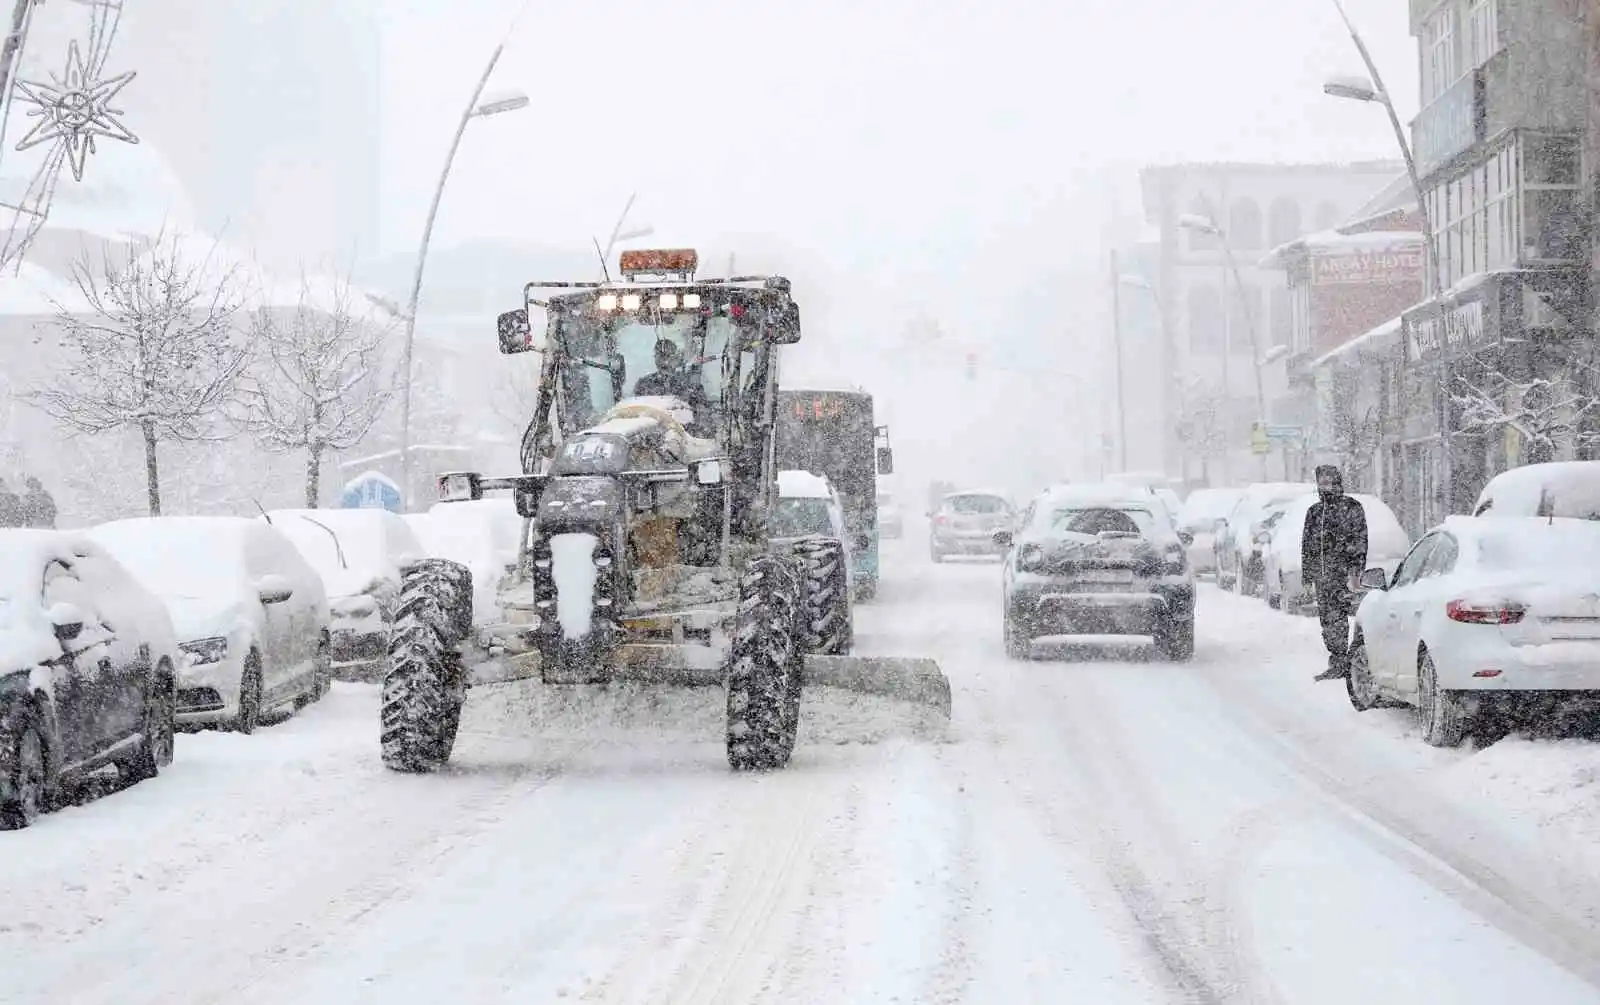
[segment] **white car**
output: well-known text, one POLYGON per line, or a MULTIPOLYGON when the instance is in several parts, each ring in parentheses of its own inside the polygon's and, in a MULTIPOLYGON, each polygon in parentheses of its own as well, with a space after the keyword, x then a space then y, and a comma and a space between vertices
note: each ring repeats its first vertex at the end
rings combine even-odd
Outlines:
POLYGON ((880 537, 884 539, 898 539, 904 536, 904 519, 902 510, 891 489, 880 482, 876 492, 877 520, 880 537))
POLYGON ((1252 595, 1262 576, 1261 547, 1264 541, 1261 537, 1262 522, 1276 510, 1281 510, 1291 499, 1317 491, 1314 483, 1254 483, 1248 486, 1217 530, 1214 538, 1215 566, 1218 585, 1244 595, 1252 595))
POLYGON ((178 721, 185 725, 224 725, 246 734, 252 733, 263 718, 290 707, 299 708, 322 697, 329 687, 331 650, 328 603, 321 579, 286 538, 258 520, 241 517, 139 517, 100 525, 88 533, 166 604, 182 649, 189 658, 178 674, 178 721))
MULTIPOLYGON (((1269 606, 1293 612, 1305 609, 1312 601, 1307 584, 1303 582, 1301 564, 1304 523, 1308 512, 1318 499, 1316 494, 1297 498, 1289 503, 1271 529, 1269 540, 1263 551, 1265 592, 1269 606)), ((1391 575, 1412 544, 1394 512, 1378 497, 1367 494, 1351 494, 1363 508, 1367 530, 1367 568, 1382 568, 1386 575, 1391 575)))
POLYGON ((474 622, 481 625, 498 621, 498 597, 501 587, 515 569, 519 560, 525 522, 507 497, 435 504, 427 513, 406 514, 403 518, 430 557, 447 559, 465 566, 471 571, 474 594, 474 622))
POLYGON ((840 654, 848 651, 853 642, 853 600, 855 593, 854 551, 870 543, 864 536, 858 541, 851 541, 846 525, 842 500, 829 479, 807 471, 784 470, 777 473, 777 500, 769 519, 769 530, 773 544, 782 545, 810 537, 831 538, 839 542, 843 557, 842 567, 838 575, 843 581, 840 585, 846 605, 843 632, 837 637, 840 654))
POLYGON ((1191 568, 1197 576, 1216 573, 1215 539, 1218 529, 1242 496, 1244 490, 1229 488, 1200 488, 1191 492, 1178 509, 1176 519, 1178 529, 1191 535, 1193 542, 1186 547, 1191 568))
POLYGON ((1393 702, 1416 706, 1425 741, 1436 746, 1457 745, 1477 714, 1497 705, 1507 710, 1520 699, 1580 694, 1592 699, 1600 690, 1600 522, 1562 518, 1480 518, 1452 516, 1418 540, 1388 581, 1380 569, 1369 569, 1361 579, 1366 592, 1355 615, 1348 694, 1357 711, 1393 702))
POLYGON ((345 509, 288 509, 271 511, 262 517, 285 536, 322 578, 330 609, 333 676, 348 679, 377 679, 387 666, 390 628, 398 602, 403 567, 430 556, 401 515, 379 508, 345 509))
POLYGON ((1474 507, 1474 516, 1552 516, 1600 520, 1600 461, 1570 461, 1533 464, 1511 469, 1493 477, 1482 491, 1474 507))
POLYGON ((173 759, 176 674, 182 660, 165 606, 98 545, 79 533, 0 529, 0 830, 27 827, 50 805, 60 785, 112 764, 128 782, 152 778, 173 759))

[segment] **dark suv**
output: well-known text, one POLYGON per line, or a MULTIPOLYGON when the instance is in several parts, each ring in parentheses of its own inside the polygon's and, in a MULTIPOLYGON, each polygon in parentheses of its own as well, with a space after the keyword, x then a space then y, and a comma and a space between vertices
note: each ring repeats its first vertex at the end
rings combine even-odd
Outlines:
POLYGON ((946 494, 930 516, 929 555, 935 563, 950 555, 983 556, 1003 555, 1005 549, 995 543, 994 535, 998 531, 1012 529, 1016 514, 1009 500, 998 492, 978 490, 946 494))
POLYGON ((1003 576, 1003 628, 1007 655, 1026 658, 1034 639, 1050 636, 1095 635, 1151 636, 1163 657, 1173 660, 1190 659, 1194 645, 1195 584, 1186 556, 1187 534, 1175 530, 1163 505, 1147 492, 1110 485, 1055 488, 1034 499, 1019 520, 1017 532, 997 531, 996 542, 1007 546, 1003 576))

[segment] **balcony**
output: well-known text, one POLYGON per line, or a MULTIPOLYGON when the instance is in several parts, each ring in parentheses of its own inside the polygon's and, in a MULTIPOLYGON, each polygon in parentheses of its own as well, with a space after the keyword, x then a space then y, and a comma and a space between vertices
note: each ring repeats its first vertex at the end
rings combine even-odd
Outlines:
POLYGON ((1482 70, 1477 69, 1468 73, 1422 110, 1412 123, 1412 141, 1418 177, 1425 178, 1485 138, 1486 109, 1482 70))

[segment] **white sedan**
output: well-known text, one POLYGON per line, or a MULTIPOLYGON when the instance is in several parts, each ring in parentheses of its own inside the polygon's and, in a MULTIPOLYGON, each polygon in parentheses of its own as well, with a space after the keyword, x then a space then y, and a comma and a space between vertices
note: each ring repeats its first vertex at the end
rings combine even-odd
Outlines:
POLYGON ((166 604, 188 663, 179 673, 178 721, 185 725, 225 725, 248 735, 262 719, 290 706, 298 708, 325 695, 330 681, 330 639, 328 603, 321 579, 287 539, 257 519, 222 516, 132 518, 100 525, 89 534, 166 604))
MULTIPOLYGON (((1269 606, 1292 612, 1306 609, 1313 599, 1302 577, 1301 558, 1304 523, 1308 512, 1319 497, 1313 494, 1298 498, 1289 504, 1273 527, 1263 553, 1265 591, 1269 606)), ((1391 575, 1411 546, 1410 539, 1392 510, 1378 497, 1365 494, 1352 494, 1364 510, 1368 535, 1367 568, 1383 568, 1386 575, 1391 575)))
POLYGON ((1363 711, 1383 702, 1416 706, 1425 741, 1436 746, 1457 745, 1476 716, 1490 706, 1509 706, 1526 698, 1600 694, 1600 522, 1559 518, 1480 518, 1453 516, 1418 540, 1387 583, 1381 570, 1369 568, 1362 578, 1367 591, 1356 613, 1348 691, 1352 706, 1363 711))

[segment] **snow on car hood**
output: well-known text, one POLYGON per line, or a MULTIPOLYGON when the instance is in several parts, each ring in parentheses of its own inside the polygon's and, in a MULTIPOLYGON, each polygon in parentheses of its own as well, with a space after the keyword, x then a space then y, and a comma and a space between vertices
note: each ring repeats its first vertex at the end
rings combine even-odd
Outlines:
POLYGON ((329 601, 358 596, 376 587, 382 587, 389 579, 383 572, 367 569, 348 568, 350 569, 319 569, 329 601))
POLYGON ((242 598, 235 596, 216 596, 207 598, 164 598, 172 620, 176 637, 183 641, 227 635, 243 622, 255 622, 260 618, 259 605, 252 611, 242 598))

